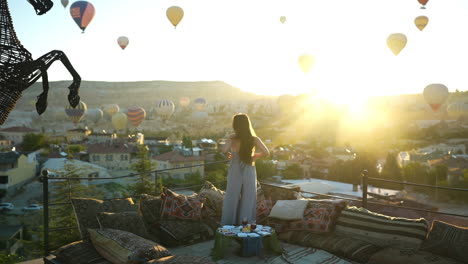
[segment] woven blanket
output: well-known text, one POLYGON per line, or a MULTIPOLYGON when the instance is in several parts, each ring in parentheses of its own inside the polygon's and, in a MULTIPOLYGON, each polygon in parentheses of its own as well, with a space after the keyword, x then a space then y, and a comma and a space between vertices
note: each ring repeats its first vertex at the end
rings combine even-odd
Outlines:
POLYGON ((322 250, 311 248, 299 248, 283 254, 268 261, 269 264, 351 264, 351 262, 346 261, 334 255, 322 250))

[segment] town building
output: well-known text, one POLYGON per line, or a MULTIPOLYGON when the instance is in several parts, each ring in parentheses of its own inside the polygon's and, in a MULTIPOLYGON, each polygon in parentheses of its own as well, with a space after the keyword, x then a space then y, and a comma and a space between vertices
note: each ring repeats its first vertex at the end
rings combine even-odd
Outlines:
POLYGON ((8 254, 16 254, 18 250, 19 249, 23 247, 23 242, 22 244, 23 236, 23 226, 21 225, 0 225, 0 252, 5 252, 8 254))
POLYGON ((26 127, 22 127, 16 126, 17 127, 12 127, 0 129, 0 135, 2 135, 4 139, 12 141, 10 142, 15 145, 20 144, 24 141, 23 140, 24 135, 32 133, 37 133, 40 131, 26 127))
POLYGON ((0 152, 0 189, 7 190, 8 193, 12 193, 23 184, 32 179, 36 176, 38 166, 37 155, 36 151, 26 155, 15 151, 11 151, 7 152, 0 152))
POLYGON ((122 141, 117 141, 113 141, 108 143, 97 143, 88 145, 89 161, 93 164, 101 166, 110 170, 129 170, 132 160, 135 156, 137 152, 137 147, 131 144, 126 143, 122 141))
POLYGON ((90 130, 86 128, 75 128, 77 129, 72 129, 68 130, 66 134, 67 142, 72 143, 77 143, 82 142, 91 134, 91 130, 90 130))
POLYGON ((94 132, 88 135, 88 143, 92 144, 99 143, 109 143, 113 140, 117 138, 117 134, 115 133, 108 133, 104 131, 102 132, 94 132))
MULTIPOLYGON (((174 150, 152 157, 156 162, 156 166, 157 170, 178 168, 199 165, 204 165, 204 157, 200 156, 195 156, 191 155, 187 152, 180 150, 174 150)), ((196 166, 198 167, 193 167, 175 170, 171 170, 164 173, 164 176, 173 178, 178 179, 185 179, 189 175, 197 172, 204 176, 204 166, 196 166)))

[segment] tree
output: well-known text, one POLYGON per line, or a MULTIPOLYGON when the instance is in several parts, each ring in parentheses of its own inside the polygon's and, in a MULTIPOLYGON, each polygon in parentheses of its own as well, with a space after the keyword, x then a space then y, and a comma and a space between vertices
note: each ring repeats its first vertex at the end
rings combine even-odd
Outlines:
MULTIPOLYGON (((95 186, 91 185, 86 186, 82 180, 59 180, 50 183, 50 203, 66 203, 71 202, 71 197, 96 197, 95 186)), ((71 204, 63 204, 55 206, 51 206, 49 210, 49 228, 61 228, 77 226, 76 218, 71 204)), ((58 232, 51 232, 49 233, 50 248, 56 248, 75 241, 80 240, 80 235, 78 229, 71 229, 58 232)), ((62 177, 71 178, 87 178, 88 176, 78 167, 73 164, 68 162, 64 165, 63 170, 55 172, 62 177)))
POLYGON ((23 136, 23 141, 21 145, 23 150, 26 151, 35 151, 45 146, 45 135, 43 134, 38 134, 28 133, 23 136))
POLYGON ((74 155, 75 154, 85 150, 85 147, 81 145, 68 145, 67 150, 67 154, 68 152, 69 157, 73 157, 74 155))
POLYGON ((182 145, 186 148, 192 149, 193 147, 192 140, 190 136, 186 136, 184 135, 182 139, 182 145))
POLYGON ((295 164, 288 165, 283 172, 283 175, 285 179, 301 179, 303 175, 303 171, 299 164, 295 164))
POLYGON ((276 172, 275 165, 269 160, 260 159, 255 162, 257 175, 258 180, 262 180, 274 176, 276 172))
MULTIPOLYGON (((395 153, 391 152, 387 154, 386 160, 381 173, 380 172, 380 176, 384 179, 399 181, 403 181, 403 176, 402 171, 397 162, 395 153)), ((401 184, 382 184, 382 186, 387 188, 394 189, 401 189, 401 184)))
POLYGON ((145 145, 138 145, 137 160, 139 160, 131 165, 131 169, 141 174, 136 178, 134 178, 134 182, 130 184, 127 189, 129 196, 152 193, 155 191, 155 183, 152 181, 150 173, 144 173, 155 170, 155 165, 151 161, 148 147, 145 145))

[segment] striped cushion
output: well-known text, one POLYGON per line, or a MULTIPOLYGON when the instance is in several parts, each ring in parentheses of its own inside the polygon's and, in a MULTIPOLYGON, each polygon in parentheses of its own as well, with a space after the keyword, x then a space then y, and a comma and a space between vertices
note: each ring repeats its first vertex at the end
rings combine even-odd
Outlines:
POLYGON ((351 236, 374 244, 383 247, 391 246, 399 248, 419 248, 422 242, 425 238, 428 230, 428 226, 427 222, 424 218, 416 219, 412 219, 393 217, 375 213, 363 208, 353 207, 344 208, 338 218, 335 232, 339 235, 351 236))
POLYGON ((422 250, 459 260, 465 263, 468 263, 468 227, 461 227, 453 225, 440 221, 434 220, 430 231, 427 240, 426 239, 421 247, 422 250))

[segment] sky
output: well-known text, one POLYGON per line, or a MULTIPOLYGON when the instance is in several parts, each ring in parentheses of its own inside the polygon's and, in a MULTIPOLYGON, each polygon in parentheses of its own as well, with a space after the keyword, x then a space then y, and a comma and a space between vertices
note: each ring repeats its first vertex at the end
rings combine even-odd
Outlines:
MULTIPOLYGON (((468 90, 468 80, 466 72, 468 59, 468 21, 468 0, 429 0, 426 9, 421 9, 417 0, 243 0, 91 0, 97 13, 83 35, 69 14, 69 8, 73 1, 65 8, 56 0, 53 9, 43 16, 37 16, 27 0, 8 0, 12 17, 18 37, 35 59, 54 49, 63 50, 83 79, 91 81, 146 81, 150 80, 195 81, 221 80, 249 92, 268 95, 310 93, 339 102, 362 99, 367 96, 422 93, 425 86, 432 83, 443 83, 451 92, 468 90), (397 57, 387 48, 386 39, 391 33, 404 33, 409 42, 397 57), (175 30, 166 17, 167 8, 174 5, 184 9, 184 17, 175 30), (310 72, 305 74, 298 65, 298 57, 303 54, 311 54, 316 61, 310 72), (429 18, 429 23, 423 31, 418 31, 413 20, 423 14, 429 18), (131 42, 124 51, 117 44, 118 36, 127 36, 131 42), (280 16, 286 16, 286 23, 280 23, 280 16)), ((70 80, 71 76, 58 61, 48 71, 50 80, 70 80)))

